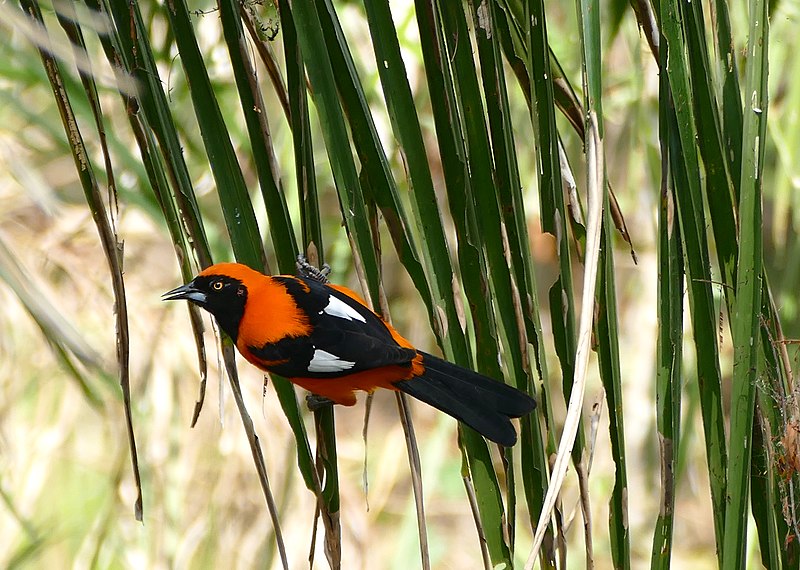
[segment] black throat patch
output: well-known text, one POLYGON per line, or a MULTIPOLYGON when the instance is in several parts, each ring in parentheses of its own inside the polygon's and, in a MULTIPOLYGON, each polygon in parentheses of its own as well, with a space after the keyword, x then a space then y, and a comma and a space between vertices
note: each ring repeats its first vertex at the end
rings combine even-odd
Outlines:
POLYGON ((196 288, 203 290, 207 296, 205 304, 201 306, 214 316, 222 329, 235 342, 237 341, 240 323, 243 318, 248 295, 247 287, 240 281, 231 277, 216 275, 209 275, 196 278, 194 282, 196 288), (221 282, 222 287, 218 288, 221 282))

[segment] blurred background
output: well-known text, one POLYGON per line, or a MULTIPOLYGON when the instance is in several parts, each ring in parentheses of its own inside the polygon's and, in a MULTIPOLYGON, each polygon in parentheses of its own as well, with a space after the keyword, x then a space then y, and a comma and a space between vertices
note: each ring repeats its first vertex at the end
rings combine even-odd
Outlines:
MULTIPOLYGON (((124 244, 124 273, 130 323, 132 409, 144 490, 144 521, 134 520, 135 493, 116 366, 114 299, 106 262, 36 46, 16 24, 19 7, 6 3, 0 6, 0 135, 0 566, 7 568, 227 568, 279 567, 273 533, 242 425, 223 375, 215 331, 205 314, 205 338, 209 351, 209 392, 196 427, 189 427, 199 388, 197 353, 185 306, 160 302, 160 294, 183 283, 174 248, 125 117, 113 72, 101 56, 93 59, 118 189, 117 233, 124 244)), ((658 69, 627 2, 601 3, 606 166, 632 238, 638 262, 634 263, 627 243, 614 238, 629 486, 627 496, 632 567, 647 567, 659 504, 660 474, 655 419, 657 238, 660 168, 658 129, 658 69)), ((376 394, 364 441, 365 405, 336 410, 341 499, 342 558, 347 568, 406 568, 419 566, 419 547, 407 455, 393 396, 376 394)), ((800 72, 796 58, 800 2, 788 0, 773 2, 770 37, 769 116, 764 183, 764 261, 787 339, 799 338, 798 297, 800 186, 800 72)), ((412 405, 419 440, 432 564, 437 568, 478 568, 481 554, 460 475, 462 464, 453 420, 422 405, 412 405)), ((262 445, 292 568, 308 568, 316 501, 297 475, 294 439, 272 390, 258 371, 240 360, 241 384, 262 445)), ((162 4, 142 7, 215 260, 232 259, 223 218, 184 76, 162 4)), ((689 388, 684 392, 682 453, 679 464, 673 566, 699 568, 717 566, 698 394, 689 388)), ((258 185, 218 15, 212 3, 192 3, 192 19, 206 65, 249 187, 258 185)), ((558 272, 555 240, 541 231, 533 132, 524 94, 509 86, 531 248, 541 300, 558 272)), ((592 357, 584 414, 594 440, 590 487, 596 567, 613 567, 607 539, 608 500, 614 481, 604 396, 592 357)), ((361 2, 334 2, 396 178, 404 180, 404 166, 384 107, 361 2)), ((333 281, 359 289, 322 138, 315 138, 314 155, 326 252, 333 281)), ((395 327, 422 349, 437 350, 423 303, 387 240, 382 263, 384 284, 395 327)), ((405 0, 390 4, 426 142, 436 149, 413 3, 405 0)), ((289 212, 296 228, 300 225, 291 131, 264 68, 257 70, 289 212)), ((580 85, 580 47, 574 3, 548 3, 547 18, 551 47, 574 85, 580 85)), ((576 481, 571 470, 560 502, 568 522, 566 538, 575 548, 568 567, 583 568, 583 534, 576 481)), ((734 2, 729 10, 740 57, 747 39, 748 13, 745 2, 734 2)), ((728 326, 719 325, 721 369, 730 371, 732 350, 728 326)), ((568 156, 581 156, 583 142, 558 118, 568 156)), ((533 538, 530 526, 518 523, 517 562, 524 561, 533 538)), ((428 159, 440 199, 445 202, 440 158, 432 151, 428 159)), ((79 120, 91 125, 91 110, 82 97, 72 97, 79 120)), ((100 146, 92 139, 87 144, 102 182, 105 178, 100 146)), ((554 390, 562 385, 552 345, 546 340, 554 390)), ((259 192, 252 192, 254 207, 263 234, 268 224, 259 192)), ((263 25, 279 27, 274 8, 258 6, 263 25)), ((751 526, 747 559, 758 564, 758 545, 751 526)), ((687 337, 684 368, 692 375, 694 352, 687 337)), ((86 34, 88 53, 101 52, 96 35, 86 34)), ((70 91, 80 89, 74 66, 66 76, 70 91)), ((48 25, 55 21, 51 3, 40 3, 48 25)), ((542 302, 543 330, 550 336, 548 305, 542 302)), ((552 402, 555 418, 564 418, 564 400, 552 402)), ((316 567, 326 565, 318 536, 316 567)), ((452 221, 444 217, 449 239, 454 240, 452 221)), ((576 180, 583 181, 582 166, 575 159, 576 180)), ((788 348, 796 367, 797 347, 788 348)), ((271 43, 280 56, 281 41, 271 43)))

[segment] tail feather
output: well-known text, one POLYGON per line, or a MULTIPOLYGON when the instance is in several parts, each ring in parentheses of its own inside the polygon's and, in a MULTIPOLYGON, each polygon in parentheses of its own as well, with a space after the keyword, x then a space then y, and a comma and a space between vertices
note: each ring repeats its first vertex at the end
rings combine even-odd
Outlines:
POLYGON ((488 439, 504 446, 513 446, 518 438, 510 419, 529 414, 535 407, 535 400, 528 395, 510 386, 425 353, 421 353, 426 372, 420 376, 398 382, 394 385, 402 391, 446 413, 470 426, 488 439))

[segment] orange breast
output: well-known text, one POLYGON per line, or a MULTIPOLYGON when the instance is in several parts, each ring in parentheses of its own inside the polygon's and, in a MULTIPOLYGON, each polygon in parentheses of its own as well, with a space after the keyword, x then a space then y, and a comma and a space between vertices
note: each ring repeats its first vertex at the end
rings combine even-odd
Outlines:
POLYGON ((311 326, 307 317, 298 307, 283 285, 269 278, 266 278, 255 283, 248 283, 248 296, 243 317, 239 325, 238 340, 237 344, 241 352, 247 357, 245 349, 248 346, 260 347, 266 344, 276 342, 286 337, 305 336, 311 334, 311 326))

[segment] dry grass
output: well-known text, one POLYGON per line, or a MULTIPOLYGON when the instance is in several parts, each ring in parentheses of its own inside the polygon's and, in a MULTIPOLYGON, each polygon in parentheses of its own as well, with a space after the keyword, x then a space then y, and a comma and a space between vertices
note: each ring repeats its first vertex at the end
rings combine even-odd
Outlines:
MULTIPOLYGON (((198 388, 196 357, 184 306, 161 304, 159 294, 179 282, 171 248, 161 230, 135 209, 124 209, 119 226, 126 243, 126 281, 131 312, 132 383, 135 427, 141 455, 145 496, 144 526, 133 520, 133 491, 118 388, 113 381, 113 299, 94 229, 80 204, 61 203, 52 217, 34 206, 29 195, 10 183, 5 197, 18 206, 4 213, 0 232, 35 282, 99 356, 110 378, 100 381, 92 372, 86 376, 103 400, 102 410, 93 409, 74 380, 61 367, 40 332, 10 290, 0 286, 3 297, 0 350, 0 427, 2 487, 22 520, 5 510, 0 519, 4 565, 19 555, 37 567, 53 567, 72 560, 77 567, 215 568, 223 564, 246 569, 274 556, 270 525, 240 420, 219 371, 219 364, 212 351, 209 394, 197 427, 188 427, 198 388)), ((343 558, 351 568, 386 567, 391 560, 399 567, 418 564, 416 529, 406 454, 393 397, 379 393, 373 407, 366 449, 361 438, 364 406, 336 411, 342 493, 343 558), (362 486, 366 454, 369 488, 362 486)), ((634 536, 649 536, 657 507, 657 465, 653 437, 652 350, 655 316, 651 298, 655 273, 654 252, 639 248, 640 265, 626 269, 621 292, 622 352, 626 369, 625 397, 629 412, 629 448, 631 468, 631 530, 634 536)), ((420 439, 426 502, 434 566, 470 568, 480 556, 459 473, 460 461, 453 420, 420 405, 413 407, 420 439)), ((306 568, 315 502, 296 474, 293 439, 270 387, 262 399, 262 375, 241 362, 242 385, 263 446, 293 568, 306 568)), ((703 468, 694 465, 679 500, 677 533, 680 554, 696 562, 714 559, 703 468)), ((591 482, 597 547, 603 544, 612 469, 606 437, 606 413, 601 416, 591 482)), ((418 306, 397 296, 393 316, 421 345, 431 340, 413 323, 425 322, 418 306)), ((563 500, 566 512, 576 512, 577 484, 569 478, 563 500)), ((590 402, 601 398, 600 381, 592 376, 588 390, 590 402)), ((578 547, 582 541, 579 516, 568 534, 578 547)), ((645 540, 633 549, 635 557, 646 561, 649 549, 645 540)), ((523 530, 518 551, 526 552, 531 531, 523 530)), ((702 459, 701 443, 695 439, 693 455, 702 459)), ((208 346, 215 346, 208 320, 208 346)), ((600 568, 609 554, 599 550, 600 568)))
MULTIPOLYGON (((29 98, 29 116, 0 111, 0 237, 19 260, 32 289, 41 293, 98 356, 98 367, 75 364, 102 404, 94 408, 76 379, 67 371, 14 292, 0 279, 0 566, 50 568, 246 568, 278 565, 269 522, 242 427, 213 353, 207 404, 194 430, 189 425, 198 387, 196 356, 185 308, 161 303, 158 295, 180 283, 173 250, 163 228, 123 194, 119 231, 125 242, 125 265, 131 328, 131 382, 144 488, 144 525, 134 521, 132 480, 119 391, 114 379, 113 297, 97 235, 76 186, 73 164, 36 116, 51 114, 47 90, 33 86, 16 93, 29 98)), ((656 307, 655 202, 658 166, 654 160, 656 79, 631 20, 611 47, 606 105, 608 170, 634 236, 639 262, 635 267, 623 247, 617 261, 620 325, 629 474, 629 521, 635 567, 646 566, 658 505, 659 479, 654 404, 656 307)), ((361 437, 364 406, 336 410, 342 499, 343 557, 347 568, 408 568, 419 564, 416 524, 403 436, 392 397, 379 393, 374 404, 366 448, 361 437), (363 487, 365 460, 370 487, 363 487)), ((455 422, 427 408, 414 405, 414 418, 420 442, 432 560, 436 568, 474 568, 480 555, 460 476, 461 458, 455 440, 455 422)), ((293 568, 307 568, 315 501, 296 474, 293 438, 270 388, 262 395, 262 374, 242 363, 242 385, 263 446, 293 568)), ((715 566, 714 539, 700 419, 687 395, 683 430, 686 461, 677 486, 674 565, 698 568, 715 566)), ((611 567, 607 536, 608 505, 614 468, 608 447, 606 412, 602 412, 590 482, 597 568, 611 567)), ((390 301, 396 326, 425 347, 432 343, 419 299, 395 267, 389 266, 390 301)), ((533 236, 540 288, 545 291, 553 271, 548 239, 533 236)), ((797 165, 781 158, 771 174, 778 189, 797 189, 797 165)), ((797 112, 778 103, 770 111, 778 133, 798 121, 797 112)), ((577 513, 569 532, 572 565, 581 565, 582 529, 577 513)), ((776 202, 786 209, 776 222, 797 224, 797 202, 780 194, 776 202)), ((562 497, 566 513, 577 512, 577 483, 569 477, 562 497)), ((334 280, 342 281, 346 246, 333 244, 334 280)), ((587 389, 588 401, 601 400, 601 384, 593 371, 587 389)), ((528 553, 531 530, 520 523, 518 554, 528 553)), ((208 176, 195 164, 200 189, 209 186, 208 176)), ((19 58, 32 57, 30 47, 17 43, 19 58)), ((787 87, 789 102, 800 90, 796 80, 787 87)), ((778 261, 790 249, 780 241, 775 247, 778 261)), ((315 564, 324 568, 324 556, 318 543, 315 564)), ((730 342, 725 338, 722 355, 730 359, 730 342)), ((784 41, 775 57, 792 52, 784 41)), ((206 338, 211 347, 216 343, 209 325, 206 338)), ((563 404, 555 403, 556 415, 563 418, 563 404)), ((115 98, 108 97, 109 109, 119 108, 115 98)), ((13 90, 10 78, 0 88, 13 90)), ((796 17, 789 7, 782 17, 796 17)), ((796 313, 787 326, 796 328, 796 313)))

